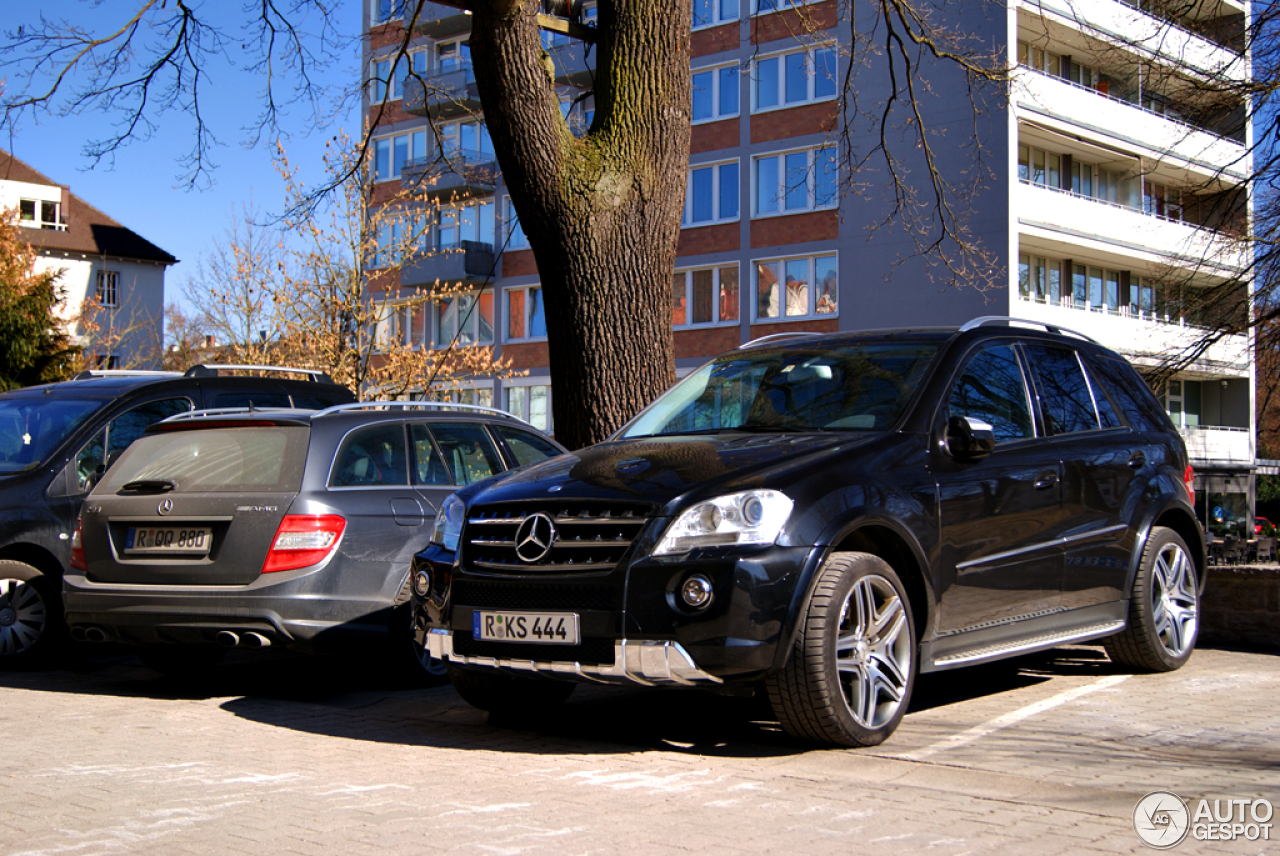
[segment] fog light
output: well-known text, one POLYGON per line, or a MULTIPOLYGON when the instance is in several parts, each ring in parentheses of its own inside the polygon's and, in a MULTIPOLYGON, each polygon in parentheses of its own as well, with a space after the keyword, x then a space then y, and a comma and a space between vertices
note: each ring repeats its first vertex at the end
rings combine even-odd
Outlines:
POLYGON ((706 577, 700 574, 696 574, 686 579, 681 588, 681 597, 688 606, 698 609, 704 608, 710 604, 713 596, 713 589, 711 581, 706 577))
POLYGON ((426 571, 418 571, 414 577, 414 589, 416 594, 422 597, 426 597, 430 592, 431 583, 430 576, 426 571))

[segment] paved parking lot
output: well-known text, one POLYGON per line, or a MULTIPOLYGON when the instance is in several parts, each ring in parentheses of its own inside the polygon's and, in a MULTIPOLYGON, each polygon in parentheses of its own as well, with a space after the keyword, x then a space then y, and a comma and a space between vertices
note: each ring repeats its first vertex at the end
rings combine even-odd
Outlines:
MULTIPOLYGON (((875 750, 810 750, 788 741, 760 704, 684 691, 581 690, 557 716, 538 722, 494 723, 459 701, 450 688, 416 689, 390 669, 328 659, 259 655, 229 660, 201 685, 174 685, 117 650, 95 650, 61 671, 0 676, 0 854, 225 853, 266 854, 377 853, 539 854, 544 853, 1011 853, 1148 852, 1131 827, 1134 805, 1149 790, 1167 789, 1186 799, 1263 797, 1280 804, 1280 656, 1202 649, 1180 673, 1133 677, 1114 670, 1099 649, 1080 646, 982 668, 921 678, 912 711, 892 741, 875 750)), ((1187 839, 1173 853, 1280 853, 1276 842, 1199 842, 1187 839)))

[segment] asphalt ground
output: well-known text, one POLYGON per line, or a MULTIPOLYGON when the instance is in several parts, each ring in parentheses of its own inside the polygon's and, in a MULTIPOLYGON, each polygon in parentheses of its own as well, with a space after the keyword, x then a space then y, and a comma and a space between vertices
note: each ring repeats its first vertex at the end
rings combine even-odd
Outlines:
MULTIPOLYGON (((1014 854, 1154 852, 1134 832, 1134 806, 1147 793, 1166 789, 1196 807, 1200 798, 1280 801, 1280 655, 1213 649, 1198 650, 1184 669, 1166 675, 1131 675, 1113 667, 1099 647, 1075 647, 919 679, 912 708, 891 741, 872 750, 812 749, 786 738, 761 702, 690 691, 580 688, 562 709, 518 721, 494 721, 463 703, 448 686, 423 689, 398 663, 372 657, 341 659, 238 652, 201 679, 174 682, 143 666, 126 648, 93 647, 54 672, 0 673, 0 853, 7 854, 517 854, 855 853, 1014 854)), ((1275 840, 1198 841, 1189 836, 1170 853, 1280 853, 1275 840)))

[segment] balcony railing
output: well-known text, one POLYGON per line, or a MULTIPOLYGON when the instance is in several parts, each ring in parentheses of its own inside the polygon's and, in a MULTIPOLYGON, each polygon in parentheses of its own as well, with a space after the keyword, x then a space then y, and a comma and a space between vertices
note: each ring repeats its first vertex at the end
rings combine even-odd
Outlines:
POLYGON ((1254 460, 1252 438, 1252 429, 1245 427, 1221 426, 1184 427, 1179 429, 1192 461, 1201 463, 1214 462, 1247 465, 1252 464, 1254 460))
MULTIPOLYGON (((1150 0, 1118 0, 1122 3, 1157 21, 1170 25, 1185 33, 1205 39, 1242 55, 1245 49, 1245 37, 1243 15, 1231 16, 1239 19, 1238 26, 1234 23, 1229 27, 1223 26, 1206 26, 1195 20, 1173 14, 1150 0)), ((1222 21, 1222 18, 1216 18, 1212 21, 1222 21)))

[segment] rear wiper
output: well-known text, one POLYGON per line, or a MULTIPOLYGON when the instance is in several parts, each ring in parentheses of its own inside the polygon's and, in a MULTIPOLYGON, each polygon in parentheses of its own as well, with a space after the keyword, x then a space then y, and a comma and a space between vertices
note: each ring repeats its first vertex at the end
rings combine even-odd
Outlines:
POLYGON ((176 489, 177 485, 175 481, 167 479, 143 479, 129 482, 121 486, 121 492, 157 493, 168 492, 176 489))

